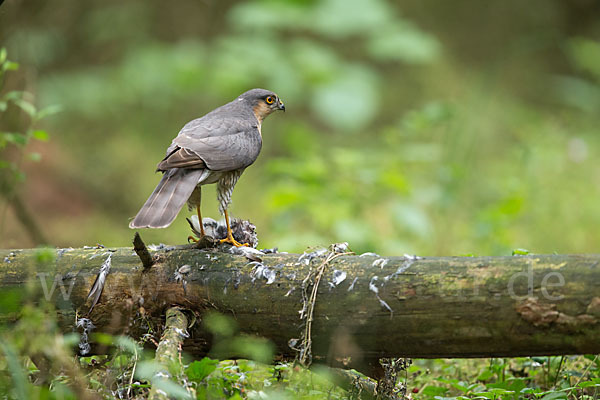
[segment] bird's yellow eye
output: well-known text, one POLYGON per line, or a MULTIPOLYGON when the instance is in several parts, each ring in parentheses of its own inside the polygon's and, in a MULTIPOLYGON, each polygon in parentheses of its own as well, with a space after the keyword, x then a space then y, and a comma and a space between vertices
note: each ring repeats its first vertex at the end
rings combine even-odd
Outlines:
POLYGON ((265 100, 267 104, 273 104, 275 100, 274 101, 274 97, 270 96, 268 96, 265 100))

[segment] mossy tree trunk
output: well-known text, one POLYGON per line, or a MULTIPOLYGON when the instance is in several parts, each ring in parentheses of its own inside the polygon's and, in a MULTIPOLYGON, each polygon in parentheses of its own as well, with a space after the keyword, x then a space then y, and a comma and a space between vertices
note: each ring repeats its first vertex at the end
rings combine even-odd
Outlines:
MULTIPOLYGON (((53 249, 49 258, 46 250, 0 250, 0 291, 24 292, 26 287, 33 288, 40 301, 49 301, 56 305, 64 332, 74 331, 76 317, 87 314, 90 304, 87 295, 100 269, 110 255, 110 267, 100 299, 89 316, 98 331, 136 336, 163 325, 166 310, 175 305, 200 315, 207 310, 214 310, 234 317, 241 331, 270 339, 276 346, 279 356, 290 357, 296 354, 290 346, 301 347, 306 320, 298 312, 309 306, 306 294, 311 292, 318 268, 323 268, 314 303, 311 332, 313 360, 335 366, 350 366, 363 369, 384 357, 491 357, 593 353, 600 353, 600 255, 536 255, 505 257, 436 257, 418 258, 343 255, 323 264, 327 254, 311 259, 294 254, 264 255, 262 263, 249 263, 247 258, 213 250, 179 249, 152 252, 156 263, 145 270, 132 248, 102 249, 53 249)), ((210 336, 200 323, 189 328, 190 337, 184 340, 184 350, 198 356, 204 356, 210 347, 210 336)), ((14 318, 16 314, 5 314, 3 318, 14 318)))

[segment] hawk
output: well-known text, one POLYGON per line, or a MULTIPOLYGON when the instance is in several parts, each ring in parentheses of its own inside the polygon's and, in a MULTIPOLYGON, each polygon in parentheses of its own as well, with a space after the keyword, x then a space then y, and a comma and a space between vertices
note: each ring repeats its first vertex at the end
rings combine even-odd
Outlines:
POLYGON ((190 121, 184 126, 168 148, 165 157, 157 166, 157 170, 163 173, 161 180, 133 220, 129 223, 129 228, 164 228, 170 225, 186 202, 191 211, 195 206, 198 215, 202 236, 204 236, 200 206, 201 202, 201 186, 208 184, 217 183, 217 195, 220 213, 224 215, 227 226, 227 237, 221 241, 238 247, 245 245, 238 242, 233 238, 227 211, 235 185, 245 169, 256 160, 261 150, 262 142, 261 126, 264 119, 274 111, 286 109, 283 102, 274 92, 263 89, 252 89, 242 94, 234 100, 212 111, 200 118, 190 121))

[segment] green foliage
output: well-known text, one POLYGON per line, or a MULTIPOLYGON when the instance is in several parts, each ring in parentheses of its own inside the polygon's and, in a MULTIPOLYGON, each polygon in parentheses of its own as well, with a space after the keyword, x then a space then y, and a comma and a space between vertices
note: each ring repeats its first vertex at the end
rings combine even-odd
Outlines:
POLYGON ((19 308, 20 320, 8 329, 3 325, 0 335, 0 392, 9 398, 20 399, 76 399, 73 390, 65 385, 67 378, 64 373, 71 368, 73 363, 72 354, 73 338, 69 336, 64 336, 58 333, 55 321, 55 310, 40 308, 28 304, 19 308), (49 383, 33 385, 32 381, 41 378, 44 374, 48 374, 49 383), (32 363, 32 358, 49 370, 41 371, 32 363))
POLYGON ((505 359, 492 359, 487 362, 483 360, 417 360, 409 370, 414 378, 414 399, 437 399, 441 397, 446 399, 542 399, 593 398, 600 389, 598 376, 599 370, 586 359, 598 359, 594 356, 544 357, 505 359), (594 371, 584 381, 581 374, 575 376, 570 373, 575 370, 594 371))
POLYGON ((514 249, 513 248, 512 253, 513 256, 518 255, 526 255, 530 254, 529 250, 525 249, 514 249))
MULTIPOLYGON (((327 368, 316 366, 309 370, 289 362, 270 365, 249 359, 223 360, 207 357, 194 361, 185 356, 165 375, 163 366, 154 362, 154 352, 143 347, 152 335, 146 335, 140 342, 128 337, 103 334, 93 334, 93 341, 107 348, 106 354, 82 357, 73 353, 80 339, 77 335, 62 336, 57 330, 54 310, 27 305, 20 308, 21 318, 10 330, 3 330, 0 336, 0 392, 14 399, 75 399, 82 390, 92 390, 104 398, 145 398, 152 384, 177 399, 324 399, 342 399, 353 398, 350 392, 336 386, 327 368), (35 365, 51 365, 50 374, 45 382, 43 372, 35 365), (39 364, 40 360, 46 360, 47 364, 39 364)), ((415 360, 399 383, 404 387, 413 399, 553 399, 592 398, 600 393, 600 360, 597 355, 578 356, 517 358, 512 359, 430 360, 415 360)), ((236 329, 230 318, 214 313, 208 314, 206 327, 216 335, 215 342, 222 354, 240 354, 240 348, 236 347, 236 329)), ((246 341, 243 346, 246 354, 260 354, 262 344, 258 341, 246 341)), ((213 347, 211 354, 217 353, 213 347)))
POLYGON ((206 357, 198 361, 193 361, 186 369, 186 374, 190 380, 197 383, 201 382, 217 368, 218 361, 206 357))
POLYGON ((31 95, 22 91, 10 91, 2 94, 6 72, 11 71, 17 71, 19 67, 18 63, 8 60, 6 48, 0 48, 0 122, 7 119, 9 114, 17 110, 26 115, 27 121, 20 130, 10 131, 5 131, 6 127, 0 126, 0 189, 6 194, 10 194, 18 183, 23 181, 25 177, 21 164, 24 153, 28 160, 38 162, 41 158, 40 154, 35 152, 25 153, 25 150, 31 140, 48 141, 48 132, 33 128, 34 125, 47 116, 57 112, 58 107, 49 107, 39 110, 35 106, 31 100, 31 95))
POLYGON ((36 262, 39 264, 49 263, 54 261, 56 257, 56 249, 47 247, 44 247, 37 249, 35 255, 36 262))
MULTIPOLYGON (((123 398, 145 398, 151 385, 178 399, 215 399, 292 398, 314 399, 326 397, 337 399, 347 398, 343 390, 335 386, 323 371, 316 374, 292 364, 267 365, 260 362, 242 359, 234 361, 228 360, 221 361, 207 357, 184 365, 181 374, 179 366, 169 370, 169 374, 165 375, 163 366, 154 362, 154 352, 142 349, 143 341, 137 342, 128 337, 94 333, 92 340, 108 349, 107 354, 82 357, 73 353, 79 340, 76 335, 71 337, 63 336, 57 332, 53 311, 28 306, 23 309, 20 320, 12 330, 3 334, 0 349, 0 392, 16 399, 74 399, 81 387, 73 387, 72 383, 75 379, 107 400, 119 396, 123 398), (41 357, 46 358, 53 367, 51 381, 33 384, 42 374, 28 359, 37 360, 41 357), (71 364, 74 359, 78 359, 78 368, 71 364)), ((264 344, 257 340, 249 340, 243 337, 243 352, 260 355, 264 350, 264 344)), ((242 350, 234 334, 230 329, 229 343, 236 354, 242 350)), ((212 314, 212 321, 218 320, 217 314, 212 314)), ((229 318, 222 316, 221 321, 230 322, 229 318)), ((221 341, 220 347, 224 350, 225 344, 221 341)))
POLYGON ((323 398, 338 399, 348 399, 348 393, 332 384, 332 378, 322 371, 314 372, 288 363, 271 366, 247 360, 237 360, 235 361, 221 361, 215 367, 214 371, 201 381, 197 381, 195 386, 198 399, 217 399, 221 398, 234 399, 319 399, 323 398))

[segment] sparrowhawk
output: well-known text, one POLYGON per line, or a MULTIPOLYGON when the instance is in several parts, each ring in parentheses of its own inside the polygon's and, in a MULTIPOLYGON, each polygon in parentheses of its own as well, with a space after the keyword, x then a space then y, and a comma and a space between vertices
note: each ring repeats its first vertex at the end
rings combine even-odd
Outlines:
POLYGON ((202 235, 204 235, 200 208, 201 198, 201 185, 217 183, 217 194, 220 212, 224 214, 227 227, 227 238, 222 240, 235 246, 242 246, 233 238, 227 210, 234 187, 244 170, 254 162, 259 154, 262 144, 261 125, 265 117, 277 110, 285 110, 284 104, 275 93, 264 89, 252 89, 242 94, 236 99, 212 111, 200 118, 190 121, 183 127, 166 152, 166 157, 157 165, 157 171, 163 172, 162 178, 146 202, 133 220, 129 223, 129 228, 163 228, 169 226, 187 201, 190 211, 194 206, 197 211, 202 235))

